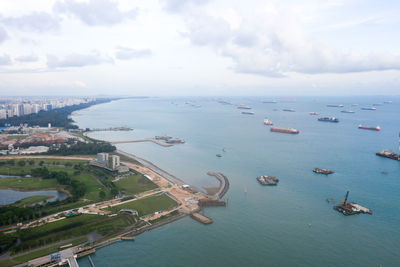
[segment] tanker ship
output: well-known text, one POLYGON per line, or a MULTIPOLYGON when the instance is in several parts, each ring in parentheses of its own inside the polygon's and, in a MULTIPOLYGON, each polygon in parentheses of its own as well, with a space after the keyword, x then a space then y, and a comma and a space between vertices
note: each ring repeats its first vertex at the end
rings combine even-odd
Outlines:
POLYGON ((370 130, 379 131, 381 130, 380 126, 369 127, 361 125, 359 125, 358 128, 361 129, 370 130))
POLYGON ((249 106, 247 106, 243 104, 239 104, 237 107, 237 109, 253 109, 249 106))
POLYGON ((298 134, 299 132, 299 130, 298 129, 290 128, 285 128, 271 127, 270 130, 272 132, 288 133, 291 134, 298 134))

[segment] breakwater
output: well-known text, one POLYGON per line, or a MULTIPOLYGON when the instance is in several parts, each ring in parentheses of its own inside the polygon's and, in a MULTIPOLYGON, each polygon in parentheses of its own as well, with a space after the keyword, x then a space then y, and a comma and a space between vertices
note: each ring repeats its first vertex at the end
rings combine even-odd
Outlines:
POLYGON ((229 181, 225 175, 219 172, 207 172, 207 175, 216 177, 219 181, 220 183, 219 190, 215 193, 214 197, 218 199, 221 199, 227 192, 229 188, 229 181))

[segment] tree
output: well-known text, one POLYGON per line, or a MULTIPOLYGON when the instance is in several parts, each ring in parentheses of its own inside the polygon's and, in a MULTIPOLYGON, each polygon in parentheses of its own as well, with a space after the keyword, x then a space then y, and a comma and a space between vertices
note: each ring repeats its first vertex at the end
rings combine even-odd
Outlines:
POLYGON ((25 160, 19 160, 17 164, 22 167, 26 165, 26 164, 25 160))
POLYGON ((29 165, 31 165, 31 166, 35 164, 35 161, 32 159, 28 161, 29 165))
POLYGON ((99 194, 100 199, 104 199, 106 197, 106 193, 104 191, 100 191, 99 194))
POLYGON ((111 188, 110 193, 114 196, 116 196, 119 192, 117 188, 116 187, 112 187, 114 188, 111 188))

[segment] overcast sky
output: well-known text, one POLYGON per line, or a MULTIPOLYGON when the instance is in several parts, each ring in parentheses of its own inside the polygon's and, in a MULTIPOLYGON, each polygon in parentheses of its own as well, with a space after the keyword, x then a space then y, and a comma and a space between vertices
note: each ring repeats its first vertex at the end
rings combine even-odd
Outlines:
POLYGON ((161 95, 351 95, 400 94, 400 1, 358 0, 246 0, 145 0, 141 1, 117 0, 0 0, 0 95, 161 95))

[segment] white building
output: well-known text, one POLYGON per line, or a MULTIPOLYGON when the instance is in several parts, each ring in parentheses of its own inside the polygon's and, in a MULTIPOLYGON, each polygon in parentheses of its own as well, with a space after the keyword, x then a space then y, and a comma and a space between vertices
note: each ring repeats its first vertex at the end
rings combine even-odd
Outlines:
POLYGON ((0 119, 6 119, 7 117, 7 111, 5 109, 1 109, 0 112, 0 119))
POLYGON ((97 161, 104 164, 108 165, 109 155, 108 153, 98 153, 97 156, 97 161))
POLYGON ((115 170, 116 169, 120 166, 120 157, 116 155, 112 155, 111 158, 111 169, 115 170))

